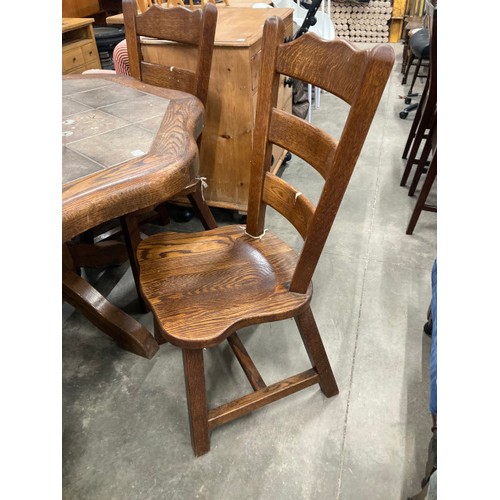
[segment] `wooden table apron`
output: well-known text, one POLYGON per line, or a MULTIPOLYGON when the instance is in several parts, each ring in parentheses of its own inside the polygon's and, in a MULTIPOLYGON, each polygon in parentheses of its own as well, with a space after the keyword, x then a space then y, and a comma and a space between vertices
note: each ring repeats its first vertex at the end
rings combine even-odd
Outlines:
MULTIPOLYGON (((203 128, 203 106, 197 98, 187 93, 147 85, 130 77, 106 74, 64 75, 62 80, 93 80, 104 87, 108 82, 118 88, 131 89, 168 100, 168 106, 148 152, 143 155, 80 177, 62 184, 62 239, 63 243, 91 228, 115 218, 161 203, 197 182, 199 159, 196 141, 203 128)), ((111 337, 124 349, 148 358, 152 357, 158 349, 158 344, 148 330, 120 309, 110 303, 86 281, 67 265, 63 265, 63 295, 65 300, 78 309, 95 325, 111 337)), ((63 258, 69 255, 63 246, 63 258)))

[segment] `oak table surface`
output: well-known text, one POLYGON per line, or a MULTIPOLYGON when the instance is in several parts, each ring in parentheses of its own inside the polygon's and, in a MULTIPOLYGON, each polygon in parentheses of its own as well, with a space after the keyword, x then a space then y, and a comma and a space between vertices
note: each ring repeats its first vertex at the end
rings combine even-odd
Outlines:
MULTIPOLYGON (((62 243, 67 242, 87 230, 120 216, 159 204, 197 182, 199 159, 196 141, 203 127, 203 106, 197 98, 187 93, 151 86, 127 76, 103 74, 64 75, 62 83, 62 160, 62 243)), ((132 318, 111 304, 84 280, 66 266, 63 273, 63 291, 66 301, 81 311, 98 327, 116 340, 119 345, 132 352, 150 358, 159 347, 151 334, 132 318)))

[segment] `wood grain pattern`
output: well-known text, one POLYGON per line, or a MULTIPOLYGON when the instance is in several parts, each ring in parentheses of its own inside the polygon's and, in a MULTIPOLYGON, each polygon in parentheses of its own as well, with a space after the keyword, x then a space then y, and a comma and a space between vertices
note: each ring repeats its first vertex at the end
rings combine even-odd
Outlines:
POLYGON ((62 280, 63 299, 70 304, 78 309, 98 328, 116 341, 121 348, 148 359, 152 358, 158 350, 158 344, 146 328, 134 319, 112 304, 87 282, 72 270, 63 265, 62 280))
MULTIPOLYGON (((198 45, 201 34, 199 28, 202 17, 202 10, 192 11, 184 7, 172 9, 164 9, 157 5, 153 5, 135 18, 137 34, 147 33, 148 37, 198 45)), ((124 19, 127 20, 127 14, 124 6, 124 19)), ((132 3, 125 0, 124 5, 132 3)))
POLYGON ((285 148, 289 148, 290 152, 308 161, 324 179, 327 177, 328 169, 332 157, 335 153, 337 146, 337 141, 326 133, 315 126, 291 114, 276 108, 272 110, 269 132, 269 141, 274 144, 277 144, 285 148))
POLYGON ((306 307, 313 289, 304 294, 289 293, 288 287, 297 257, 296 253, 275 236, 266 234, 262 240, 250 238, 239 225, 222 227, 202 233, 161 233, 147 238, 139 244, 138 251, 141 290, 152 311, 164 337, 171 343, 180 347, 199 348, 216 345, 240 328, 255 323, 289 318, 306 307), (219 309, 223 303, 223 312, 219 309))
POLYGON ((227 338, 228 343, 239 362, 253 389, 256 390, 265 388, 266 385, 259 371, 253 362, 236 332, 227 338))
POLYGON ((208 3, 201 9, 192 10, 182 7, 164 9, 158 5, 153 5, 142 13, 138 13, 135 0, 123 0, 123 15, 131 75, 140 80, 151 84, 186 91, 195 95, 206 105, 218 12, 214 4, 208 3), (162 41, 186 46, 196 50, 196 68, 185 67, 185 61, 181 61, 180 65, 155 63, 146 61, 143 55, 141 37, 149 37, 155 43, 162 41))
POLYGON ((310 222, 314 213, 314 206, 307 197, 282 179, 267 172, 265 179, 262 201, 267 204, 272 204, 275 210, 285 217, 297 230, 304 240, 307 236, 310 222))
POLYGON ((210 429, 228 422, 275 401, 318 383, 319 378, 317 373, 313 368, 300 374, 289 377, 264 388, 253 392, 219 407, 209 410, 208 419, 208 423, 210 429))
POLYGON ((208 406, 206 401, 203 350, 182 350, 188 410, 190 427, 193 450, 197 457, 209 451, 210 447, 208 421, 208 406))

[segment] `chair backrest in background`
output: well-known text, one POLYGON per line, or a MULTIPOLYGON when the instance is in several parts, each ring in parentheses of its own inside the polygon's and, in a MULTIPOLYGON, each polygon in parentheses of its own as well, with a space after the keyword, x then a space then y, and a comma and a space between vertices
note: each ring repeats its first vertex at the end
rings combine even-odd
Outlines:
POLYGON ((197 96, 205 106, 207 98, 217 19, 217 9, 214 4, 208 3, 201 9, 197 9, 192 11, 185 7, 171 8, 164 8, 157 5, 153 5, 143 12, 138 14, 136 0, 123 0, 123 12, 130 70, 132 76, 146 83, 187 92, 197 96), (193 48, 197 50, 196 70, 192 70, 179 67, 167 66, 143 60, 141 37, 146 37, 162 41, 173 42, 193 48))

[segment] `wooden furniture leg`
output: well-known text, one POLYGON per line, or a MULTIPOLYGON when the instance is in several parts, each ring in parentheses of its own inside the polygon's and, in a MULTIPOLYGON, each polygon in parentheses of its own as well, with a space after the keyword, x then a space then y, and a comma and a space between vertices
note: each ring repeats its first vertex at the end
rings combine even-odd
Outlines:
POLYGON ((319 378, 319 384, 322 391, 328 398, 340 393, 332 370, 311 309, 308 307, 305 312, 294 318, 297 325, 313 368, 318 372, 319 378))
POLYGON ((399 186, 405 186, 411 171, 412 166, 418 162, 418 152, 423 140, 428 140, 430 135, 428 132, 433 125, 435 118, 436 120, 435 111, 435 107, 428 106, 425 107, 415 133, 415 137, 412 143, 411 150, 407 160, 406 166, 399 186))
POLYGON ((191 350, 187 349, 182 349, 187 401, 192 445, 196 457, 207 453, 210 449, 210 443, 208 423, 208 408, 206 394, 203 353, 202 349, 191 350))
POLYGON ((195 191, 187 195, 188 198, 196 214, 200 220, 203 226, 206 230, 211 229, 218 227, 217 223, 211 211, 203 197, 201 183, 200 183, 195 191))
POLYGON ((435 121, 434 121, 429 132, 419 159, 417 164, 417 168, 414 175, 408 194, 409 197, 414 195, 421 177, 425 170, 425 167, 430 164, 429 159, 435 139, 435 121))
POLYGON ((421 97, 420 102, 415 115, 402 156, 403 159, 407 159, 409 150, 412 145, 416 132, 418 126, 420 122, 422 115, 427 99, 429 88, 429 83, 430 79, 427 78, 421 97))
POLYGON ((76 268, 85 267, 93 268, 104 267, 115 265, 120 265, 128 260, 127 248, 119 241, 110 240, 92 244, 68 242, 68 248, 76 268))
POLYGON ((139 219, 137 215, 131 214, 120 217, 120 222, 122 227, 122 231, 125 241, 130 264, 132 271, 137 294, 138 301, 142 312, 147 312, 148 310, 140 292, 139 281, 139 267, 136 253, 137 251, 137 247, 141 241, 139 219))
POLYGON ((427 197, 431 189, 437 174, 437 151, 433 156, 433 157, 421 191, 416 203, 415 207, 409 222, 406 232, 407 236, 412 234, 420 215, 423 210, 433 212, 437 212, 437 208, 438 207, 426 204, 427 197))
POLYGON ((62 272, 62 279, 63 299, 82 313, 98 328, 113 339, 123 349, 148 359, 152 358, 158 350, 158 344, 148 330, 133 318, 111 303, 86 281, 75 273, 67 263, 69 250, 63 245, 64 262, 62 272))
POLYGON ((237 334, 236 332, 227 338, 227 340, 230 346, 252 387, 255 391, 259 389, 264 389, 266 385, 261 375, 237 334))
POLYGON ((404 85, 406 84, 407 80, 411 65, 412 65, 415 58, 415 57, 411 51, 410 52, 408 62, 407 61, 406 66, 403 78, 401 83, 404 85))

